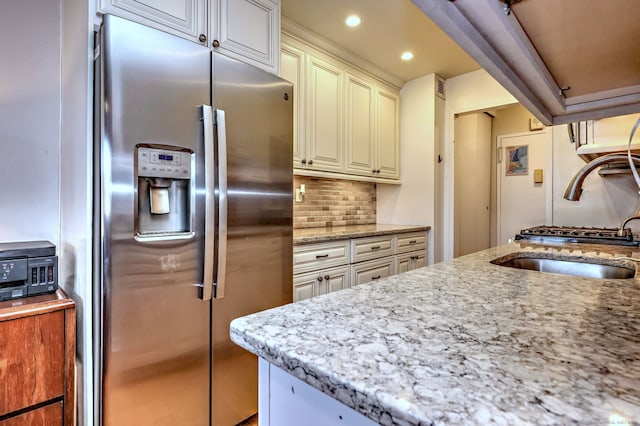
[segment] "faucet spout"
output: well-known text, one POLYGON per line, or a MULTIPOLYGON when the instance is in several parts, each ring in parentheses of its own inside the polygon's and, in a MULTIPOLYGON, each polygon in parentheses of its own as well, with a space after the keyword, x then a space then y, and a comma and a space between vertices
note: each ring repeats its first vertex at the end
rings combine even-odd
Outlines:
MULTIPOLYGON (((628 163, 628 158, 627 154, 621 153, 614 153, 601 156, 587 163, 583 168, 579 170, 571 180, 564 193, 564 198, 571 201, 577 201, 580 199, 582 191, 582 186, 585 179, 591 172, 602 165, 614 163, 628 163)), ((632 155, 631 157, 634 164, 640 167, 640 156, 632 155)))
POLYGON ((619 228, 618 232, 618 236, 622 237, 623 236, 625 235, 625 229, 624 229, 628 222, 629 222, 636 219, 640 219, 640 210, 638 210, 634 216, 630 216, 624 219, 619 228))

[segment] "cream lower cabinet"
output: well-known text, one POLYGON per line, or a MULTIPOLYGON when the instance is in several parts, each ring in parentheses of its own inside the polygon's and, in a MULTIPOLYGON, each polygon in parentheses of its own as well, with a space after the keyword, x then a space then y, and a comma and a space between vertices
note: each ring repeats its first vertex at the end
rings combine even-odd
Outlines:
POLYGON ((312 272, 308 273, 295 275, 293 283, 294 288, 293 297, 293 301, 295 302, 350 287, 350 270, 348 265, 340 267, 312 272))
POLYGON ((399 255, 395 255, 395 269, 396 273, 400 273, 407 272, 411 270, 426 266, 426 260, 425 251, 419 252, 412 252, 399 255))
POLYGON ((392 275, 421 267, 426 265, 426 231, 418 231, 342 240, 294 246, 293 263, 293 298, 295 302, 357 285, 376 281, 392 275))
POLYGON ((352 286, 376 281, 395 274, 395 264, 393 256, 387 256, 387 257, 359 263, 351 265, 351 278, 352 286))

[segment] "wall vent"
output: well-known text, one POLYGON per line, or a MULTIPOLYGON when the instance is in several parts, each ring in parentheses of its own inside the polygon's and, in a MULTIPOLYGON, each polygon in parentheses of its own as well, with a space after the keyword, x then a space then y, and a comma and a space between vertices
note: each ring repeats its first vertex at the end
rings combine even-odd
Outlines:
POLYGON ((435 92, 440 98, 445 99, 445 84, 446 80, 440 76, 436 74, 435 87, 435 92))

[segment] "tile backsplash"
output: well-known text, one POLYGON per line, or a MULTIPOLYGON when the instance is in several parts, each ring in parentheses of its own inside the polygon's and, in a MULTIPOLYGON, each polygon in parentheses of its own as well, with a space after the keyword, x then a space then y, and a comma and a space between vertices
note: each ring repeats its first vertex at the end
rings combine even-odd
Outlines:
POLYGON ((375 183, 330 179, 294 176, 294 194, 301 184, 305 184, 305 192, 302 202, 294 202, 293 212, 294 216, 293 224, 294 228, 306 228, 349 225, 370 224, 376 223, 376 187, 375 183))

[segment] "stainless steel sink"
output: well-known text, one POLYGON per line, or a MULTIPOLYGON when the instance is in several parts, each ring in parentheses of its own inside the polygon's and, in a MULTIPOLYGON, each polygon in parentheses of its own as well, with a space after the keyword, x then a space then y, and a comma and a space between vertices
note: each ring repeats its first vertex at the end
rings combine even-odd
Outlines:
POLYGON ((592 263, 580 260, 554 259, 549 258, 525 256, 519 257, 506 256, 490 261, 494 264, 514 268, 569 275, 591 278, 608 279, 630 279, 635 277, 636 269, 633 262, 627 261, 622 261, 618 264, 592 263))

